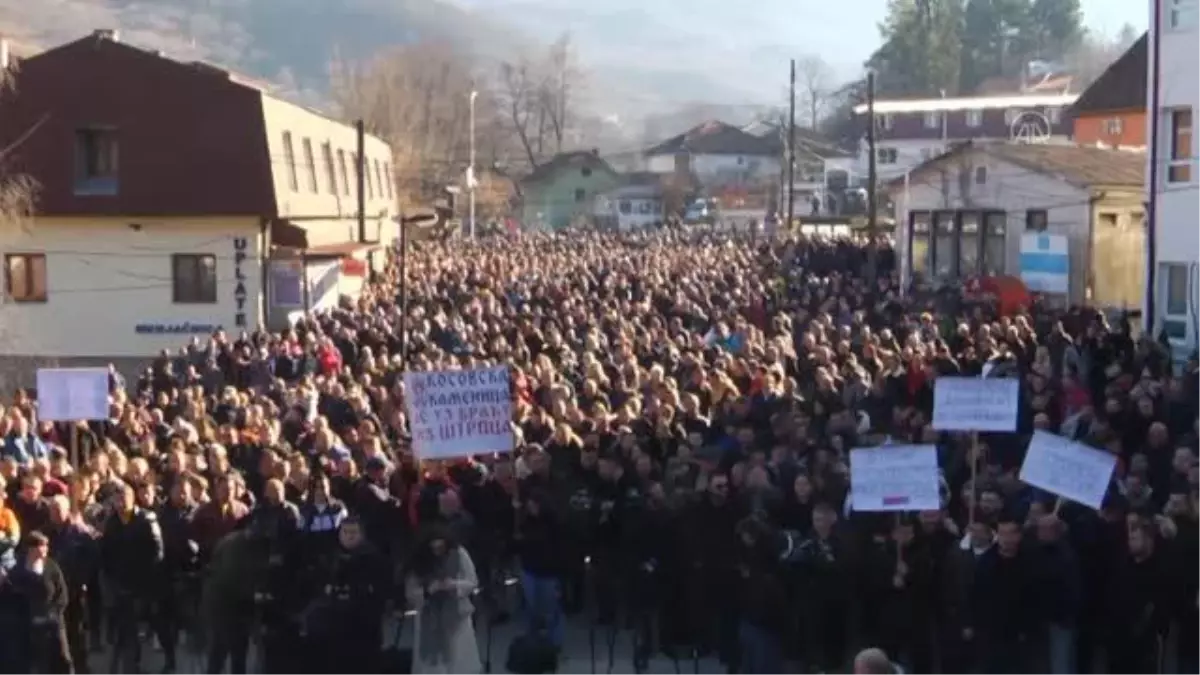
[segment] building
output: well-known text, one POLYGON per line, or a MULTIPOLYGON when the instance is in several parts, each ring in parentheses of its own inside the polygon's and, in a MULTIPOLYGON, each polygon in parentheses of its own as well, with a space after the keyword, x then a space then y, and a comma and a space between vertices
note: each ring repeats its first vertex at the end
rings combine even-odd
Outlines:
POLYGON ((665 219, 664 204, 664 194, 669 188, 666 180, 671 174, 666 175, 649 172, 637 172, 620 175, 621 182, 613 189, 597 198, 594 204, 594 214, 598 222, 607 228, 625 231, 642 229, 663 224, 665 219))
POLYGON ((777 135, 757 136, 734 126, 713 119, 645 150, 646 170, 663 174, 677 172, 680 156, 685 157, 689 168, 705 186, 758 184, 767 185, 779 180, 783 145, 777 135))
POLYGON ((595 214, 597 197, 608 193, 621 184, 621 178, 596 151, 573 151, 559 154, 539 166, 521 181, 522 219, 524 227, 535 229, 561 229, 590 219, 595 214))
POLYGON ((26 383, 32 367, 43 363, 75 364, 112 362, 132 368, 150 356, 221 328, 233 333, 286 324, 290 313, 328 306, 359 291, 369 266, 383 264, 381 249, 396 237, 395 202, 389 146, 375 137, 365 136, 364 215, 360 225, 356 198, 357 130, 277 98, 245 78, 206 63, 185 63, 123 43, 114 31, 98 32, 23 60, 13 71, 15 90, 0 102, 0 147, 11 148, 5 169, 31 177, 38 185, 33 219, 0 228, 6 292, 0 355, 26 383))
POLYGON ((967 142, 914 168, 907 177, 892 181, 886 186, 899 207, 901 267, 926 279, 955 281, 976 276, 1022 275, 1022 235, 1041 234, 1065 238, 1068 269, 1060 270, 1070 281, 1058 301, 1117 308, 1136 308, 1140 301, 1143 275, 1144 217, 1142 174, 1144 158, 1139 154, 1090 146, 985 142, 967 142))
MULTIPOLYGON (((1069 142, 1072 124, 1068 112, 1077 97, 1073 94, 1031 94, 903 100, 877 100, 874 105, 876 132, 876 160, 878 177, 885 181, 898 177, 919 164, 941 154, 955 143, 966 141, 1004 141, 1069 142)), ((860 118, 864 134, 856 164, 856 173, 867 175, 868 157, 866 146, 866 103, 854 107, 854 114, 860 118)))
POLYGON ((1150 205, 1152 238, 1148 249, 1147 292, 1144 302, 1144 326, 1156 336, 1165 333, 1174 348, 1176 357, 1181 359, 1197 347, 1198 305, 1200 301, 1200 210, 1197 191, 1200 169, 1197 165, 1197 142, 1194 130, 1194 116, 1200 104, 1200 77, 1197 54, 1200 49, 1200 0, 1151 0, 1149 55, 1148 99, 1152 106, 1147 122, 1151 141, 1146 182, 1150 205))
POLYGON ((1105 70, 1097 80, 1080 95, 1070 110, 1074 120, 1073 137, 1075 143, 1127 149, 1144 149, 1146 145, 1146 102, 1148 63, 1148 34, 1145 34, 1105 70))

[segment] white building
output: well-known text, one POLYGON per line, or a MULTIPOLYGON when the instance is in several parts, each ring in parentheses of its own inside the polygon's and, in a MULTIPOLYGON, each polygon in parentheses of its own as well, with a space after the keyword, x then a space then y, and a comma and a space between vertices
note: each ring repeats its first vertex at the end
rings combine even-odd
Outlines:
MULTIPOLYGON (((874 105, 876 140, 876 168, 879 179, 884 181, 901 176, 910 169, 942 153, 956 143, 966 141, 1003 141, 1070 142, 1071 122, 1066 112, 1077 98, 1076 94, 1046 93, 1022 93, 996 96, 946 97, 926 99, 877 100, 874 105)), ((867 104, 859 104, 853 110, 860 121, 863 135, 854 172, 864 177, 868 172, 869 155, 867 141, 867 104)))
POLYGON ((1153 246, 1149 248, 1148 289, 1144 302, 1146 328, 1156 337, 1165 331, 1178 358, 1183 358, 1197 346, 1198 305, 1200 301, 1200 200, 1197 185, 1200 180, 1194 117, 1200 106, 1200 0, 1151 0, 1150 43, 1148 93, 1151 114, 1147 115, 1148 137, 1152 146, 1147 173, 1147 186, 1152 216, 1153 246))
POLYGON ((1144 223, 1142 174, 1143 158, 1139 154, 1101 148, 1051 144, 965 143, 951 152, 915 167, 907 177, 891 181, 887 186, 898 212, 898 245, 902 269, 923 278, 954 283, 975 276, 1021 275, 1021 238, 1025 233, 1043 233, 1067 238, 1069 290, 1059 301, 1080 304, 1086 301, 1104 307, 1133 309, 1140 303, 1143 272, 1144 223))
POLYGON ((382 140, 365 134, 360 155, 356 129, 277 98, 232 73, 207 64, 178 62, 121 42, 113 31, 103 31, 24 60, 15 74, 16 92, 0 101, 0 147, 13 147, 8 168, 32 178, 38 185, 33 216, 22 223, 0 222, 0 250, 5 268, 0 323, 0 362, 13 382, 29 384, 36 366, 115 363, 129 374, 163 350, 178 350, 193 336, 203 339, 219 328, 233 334, 283 326, 294 313, 323 308, 359 293, 371 268, 381 269, 386 248, 398 235, 391 149, 382 140), (365 207, 360 222, 356 184, 361 174, 365 207), (11 142, 35 125, 38 131, 17 145, 11 142))
POLYGON ((675 173, 684 160, 688 169, 705 185, 720 184, 724 185, 754 183, 766 180, 777 181, 780 175, 782 147, 779 137, 774 136, 758 137, 734 126, 717 121, 709 121, 663 142, 645 151, 646 170, 661 174, 675 173))

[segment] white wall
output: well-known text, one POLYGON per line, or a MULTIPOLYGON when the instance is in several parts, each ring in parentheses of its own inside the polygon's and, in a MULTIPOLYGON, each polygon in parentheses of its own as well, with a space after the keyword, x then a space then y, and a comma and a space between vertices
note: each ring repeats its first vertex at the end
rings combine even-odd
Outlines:
POLYGON ((898 187, 893 194, 900 215, 900 238, 907 244, 908 212, 961 209, 1002 210, 1006 212, 1005 272, 1017 276, 1019 269, 1020 237, 1025 231, 1026 210, 1046 209, 1048 221, 1048 233, 1068 236, 1071 264, 1071 298, 1082 301, 1086 284, 1087 242, 1090 235, 1088 193, 1084 190, 976 152, 964 155, 948 169, 948 179, 944 184, 938 172, 930 169, 911 177, 906 202, 904 189, 898 187), (966 200, 960 188, 960 171, 969 171, 970 181, 966 200), (982 185, 976 183, 974 172, 978 166, 986 167, 986 179, 982 185))
MULTIPOLYGON (((742 177, 749 178, 761 178, 765 177, 778 178, 781 164, 780 158, 769 156, 694 154, 691 157, 691 168, 701 181, 709 181, 714 179, 742 177)), ((672 173, 675 169, 675 154, 651 156, 647 158, 647 170, 656 173, 672 173)))
POLYGON ((595 200, 594 215, 602 217, 615 218, 617 228, 623 231, 644 228, 664 220, 662 198, 635 190, 623 192, 619 190, 599 197, 595 200), (622 206, 627 206, 626 212, 622 212, 622 206))
MULTIPOLYGON (((357 151, 356 131, 353 127, 336 122, 294 104, 263 95, 262 103, 279 217, 353 218, 357 211, 357 179, 352 157, 357 151), (290 134, 297 185, 293 188, 284 139, 285 131, 290 134), (333 154, 335 184, 331 186, 322 148, 328 142, 333 154), (305 139, 311 142, 316 179, 316 192, 312 190, 310 169, 305 151, 305 139), (346 172, 344 184, 338 153, 339 149, 345 159, 346 172)), ((389 218, 396 213, 395 185, 389 190, 392 156, 390 147, 380 139, 366 135, 365 146, 370 178, 365 209, 369 217, 376 217, 382 212, 389 218), (376 161, 382 174, 382 191, 376 185, 376 161)))
POLYGON ((220 326, 232 333, 255 330, 262 321, 261 231, 256 218, 122 219, 42 219, 24 228, 0 229, 0 254, 25 253, 46 255, 47 301, 39 303, 7 302, 0 324, 0 356, 62 356, 141 357, 184 346, 192 335, 203 335, 220 326), (217 302, 213 304, 174 304, 172 254, 211 254, 216 258, 217 302))
MULTIPOLYGON (((1163 22, 1160 41, 1161 61, 1158 107, 1159 111, 1157 148, 1159 157, 1157 183, 1149 189, 1155 202, 1155 308, 1157 316, 1146 318, 1154 322, 1150 328, 1157 337, 1166 320, 1174 331, 1182 331, 1182 338, 1171 340, 1179 356, 1184 356, 1197 345, 1196 306, 1200 301, 1200 212, 1200 167, 1197 163, 1197 118, 1200 114, 1200 34, 1195 18, 1189 26, 1175 27, 1170 26, 1170 2, 1162 0, 1163 22), (1170 109, 1186 106, 1192 109, 1192 147, 1190 153, 1191 177, 1188 183, 1167 183, 1171 143, 1170 109), (1171 265, 1186 272, 1186 303, 1168 303, 1168 285, 1171 265)), ((1151 46, 1148 100, 1153 95, 1155 60, 1154 48, 1154 1, 1150 0, 1151 46)), ((1148 139, 1153 133, 1153 118, 1147 115, 1148 139)))

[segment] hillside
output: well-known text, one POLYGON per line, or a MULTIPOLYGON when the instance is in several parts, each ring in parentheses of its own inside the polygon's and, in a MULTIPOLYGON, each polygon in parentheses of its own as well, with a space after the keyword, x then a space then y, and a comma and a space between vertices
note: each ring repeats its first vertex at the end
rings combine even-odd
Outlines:
MULTIPOLYGON (((647 130, 645 120, 695 104, 745 100, 761 90, 742 72, 713 68, 695 56, 713 51, 706 37, 678 31, 662 20, 642 21, 625 4, 601 11, 574 2, 522 4, 519 0, 261 0, 0 0, 0 32, 16 41, 19 52, 64 42, 101 28, 118 28, 125 40, 179 58, 208 60, 276 84, 282 91, 316 106, 322 103, 328 82, 328 64, 337 56, 355 60, 390 46, 420 40, 447 40, 486 58, 497 59, 554 40, 561 31, 570 31, 588 75, 586 108, 597 117, 618 121, 627 139, 639 143, 647 130)), ((681 124, 668 123, 670 134, 682 130, 681 124)), ((657 136, 661 122, 649 123, 657 136)), ((774 97, 778 92, 773 89, 764 98, 774 97)))
POLYGON ((176 58, 206 59, 268 81, 312 101, 320 99, 326 87, 329 62, 338 55, 351 59, 361 58, 388 46, 424 39, 453 41, 485 54, 508 48, 493 35, 509 35, 454 5, 434 0, 38 0, 0 0, 0 32, 15 40, 19 52, 68 41, 100 28, 117 28, 125 40, 143 47, 158 49, 176 58))

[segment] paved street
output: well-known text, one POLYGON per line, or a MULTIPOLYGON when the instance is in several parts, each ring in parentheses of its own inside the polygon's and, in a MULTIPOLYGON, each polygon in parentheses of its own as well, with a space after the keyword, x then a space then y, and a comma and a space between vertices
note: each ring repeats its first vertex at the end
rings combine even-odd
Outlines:
MULTIPOLYGON (((574 619, 568 622, 564 655, 557 672, 566 674, 601 673, 633 673, 631 631, 618 631, 613 650, 612 667, 609 667, 608 637, 610 633, 607 628, 597 628, 595 635, 595 665, 593 669, 591 643, 587 620, 574 619)), ((494 628, 491 637, 491 673, 506 673, 505 659, 509 645, 520 629, 521 624, 514 619, 494 628)), ((672 661, 660 655, 651 661, 648 672, 657 674, 686 673, 701 673, 712 674, 725 672, 723 667, 713 659, 702 659, 697 665, 689 659, 680 662, 678 671, 672 661)), ((150 641, 144 651, 143 672, 156 673, 162 670, 162 654, 150 641)), ((203 658, 185 656, 181 653, 178 673, 200 673, 203 668, 203 658)), ((93 654, 91 661, 92 672, 108 672, 110 658, 105 654, 93 654)), ((477 633, 481 659, 486 663, 488 659, 488 630, 481 626, 477 633)), ((400 642, 405 646, 411 646, 412 631, 406 626, 400 642)), ((394 622, 389 622, 385 636, 390 640, 394 634, 394 622)), ((251 668, 257 672, 258 659, 251 653, 251 668)))

